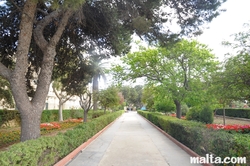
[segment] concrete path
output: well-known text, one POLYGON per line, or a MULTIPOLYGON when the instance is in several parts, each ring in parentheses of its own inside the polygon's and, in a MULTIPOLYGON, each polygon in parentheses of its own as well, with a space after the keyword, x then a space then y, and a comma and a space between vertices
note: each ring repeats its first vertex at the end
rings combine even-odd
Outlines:
POLYGON ((144 119, 139 115, 135 112, 129 112, 125 113, 118 119, 105 131, 95 140, 78 154, 75 158, 68 163, 67 166, 190 166, 196 166, 199 164, 190 164, 190 156, 184 151, 170 140, 144 119))

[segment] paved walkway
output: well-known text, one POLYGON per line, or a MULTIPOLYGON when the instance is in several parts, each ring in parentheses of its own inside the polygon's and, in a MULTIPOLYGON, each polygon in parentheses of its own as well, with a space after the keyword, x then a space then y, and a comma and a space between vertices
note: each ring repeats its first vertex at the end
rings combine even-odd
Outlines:
POLYGON ((175 144, 164 135, 135 112, 129 112, 125 113, 118 119, 105 131, 95 140, 78 154, 73 160, 66 165, 68 166, 190 166, 196 166, 199 164, 190 164, 190 156, 184 151, 175 144))

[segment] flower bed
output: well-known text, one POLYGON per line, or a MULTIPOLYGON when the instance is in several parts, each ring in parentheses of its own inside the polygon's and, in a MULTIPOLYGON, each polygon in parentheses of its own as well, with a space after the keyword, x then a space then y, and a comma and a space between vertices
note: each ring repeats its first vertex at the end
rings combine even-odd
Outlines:
POLYGON ((83 122, 83 118, 80 118, 76 119, 68 119, 63 122, 68 122, 79 123, 83 122))
MULTIPOLYGON (((59 131, 62 130, 74 127, 82 123, 82 119, 69 119, 62 122, 58 122, 42 123, 40 124, 41 134, 42 135, 50 134, 52 132, 59 130, 59 131)), ((2 147, 7 146, 20 141, 20 130, 19 128, 12 131, 5 131, 0 133, 0 147, 2 147)))
POLYGON ((61 128, 60 124, 55 122, 50 122, 52 123, 41 123, 40 126, 41 130, 45 130, 60 129, 61 128))
MULTIPOLYGON (((40 126, 41 130, 51 130, 55 129, 68 128, 72 126, 71 123, 82 123, 83 121, 83 119, 81 118, 77 119, 68 119, 62 122, 55 122, 45 123, 41 123, 40 126)), ((75 126, 74 124, 73 126, 75 126)))
POLYGON ((214 124, 207 124, 207 126, 206 124, 207 128, 211 128, 216 130, 220 130, 233 131, 244 133, 250 133, 250 124, 248 125, 236 125, 238 124, 230 125, 214 124))

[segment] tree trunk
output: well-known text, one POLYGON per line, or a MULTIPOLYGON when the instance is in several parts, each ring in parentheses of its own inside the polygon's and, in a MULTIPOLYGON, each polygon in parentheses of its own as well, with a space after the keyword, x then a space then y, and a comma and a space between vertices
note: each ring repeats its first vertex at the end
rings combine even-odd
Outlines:
POLYGON ((32 139, 36 139, 40 137, 40 129, 41 111, 39 109, 35 110, 30 110, 24 109, 26 110, 20 110, 21 114, 21 136, 20 140, 23 142, 24 141, 32 139), (29 112, 28 113, 28 114, 25 113, 29 112))
POLYGON ((59 99, 59 111, 58 114, 60 123, 61 122, 63 121, 63 101, 62 103, 59 99))
POLYGON ((87 117, 88 111, 86 110, 84 110, 84 122, 87 122, 87 117))
MULTIPOLYGON (((26 84, 26 80, 25 76, 28 66, 28 56, 29 48, 31 40, 33 28, 33 21, 35 16, 36 8, 36 2, 32 0, 26 0, 21 17, 19 40, 16 56, 17 56, 15 69, 10 73, 7 78, 10 83, 12 92, 16 105, 21 117, 21 135, 20 140, 23 141, 30 139, 37 139, 40 135, 40 120, 42 112, 41 106, 33 103, 29 99, 27 93, 26 84)), ((45 98, 43 103, 45 105, 45 98)))
POLYGON ((174 101, 176 108, 176 117, 180 119, 181 119, 181 104, 178 100, 174 100, 174 101))
POLYGON ((94 111, 98 110, 98 106, 97 101, 98 103, 97 99, 97 95, 99 91, 98 76, 94 76, 93 79, 93 109, 94 111))
POLYGON ((223 108, 223 125, 225 125, 226 124, 225 119, 225 105, 223 108))

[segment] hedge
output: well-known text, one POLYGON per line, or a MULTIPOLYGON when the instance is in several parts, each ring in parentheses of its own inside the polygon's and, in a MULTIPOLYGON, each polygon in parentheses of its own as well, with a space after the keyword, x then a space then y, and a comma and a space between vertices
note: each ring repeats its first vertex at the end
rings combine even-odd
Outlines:
POLYGON ((10 110, 2 109, 4 110, 0 110, 0 126, 1 126, 11 120, 16 119, 17 122, 20 122, 20 116, 18 111, 16 110, 10 110))
MULTIPOLYGON (((20 115, 18 111, 16 110, 0 110, 0 126, 2 126, 2 124, 6 123, 11 120, 15 119, 16 121, 20 123, 20 115)), ((56 110, 43 110, 41 119, 41 123, 48 122, 58 121, 58 109, 54 109, 56 110)), ((64 119, 75 118, 83 118, 83 110, 81 109, 66 109, 68 110, 63 110, 63 117, 64 119)), ((98 112, 97 111, 95 118, 103 114, 99 112, 98 112)), ((92 117, 92 116, 93 115, 89 116, 92 117)))
POLYGON ((72 130, 68 130, 68 131, 64 133, 60 133, 53 137, 41 137, 37 139, 23 142, 12 145, 7 151, 0 152, 0 166, 7 166, 11 165, 13 166, 17 165, 28 166, 32 165, 41 166, 50 166, 54 164, 64 157, 72 151, 90 138, 106 126, 113 121, 123 113, 123 111, 118 111, 116 112, 107 114, 99 117, 89 122, 81 124, 76 127, 72 130))
POLYGON ((188 147, 201 156, 206 156, 206 154, 214 154, 214 155, 222 158, 229 157, 246 157, 247 161, 250 161, 250 134, 229 133, 225 131, 208 129, 206 128, 205 124, 199 122, 191 121, 184 120, 175 118, 176 117, 165 116, 157 113, 153 113, 145 111, 138 111, 139 114, 143 116, 177 140, 188 147))
MULTIPOLYGON (((250 109, 225 109, 225 115, 231 117, 245 118, 250 119, 250 109)), ((223 115, 223 109, 217 109, 215 113, 217 114, 215 115, 223 115)))

